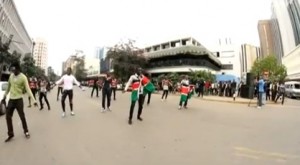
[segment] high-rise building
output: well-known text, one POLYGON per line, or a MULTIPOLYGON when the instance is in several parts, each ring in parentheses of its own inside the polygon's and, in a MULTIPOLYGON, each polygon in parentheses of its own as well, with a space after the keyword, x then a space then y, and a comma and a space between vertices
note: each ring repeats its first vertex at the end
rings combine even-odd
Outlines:
POLYGON ((243 44, 242 46, 241 44, 241 50, 240 54, 241 66, 242 77, 245 77, 246 74, 251 71, 253 65, 256 60, 261 57, 261 53, 260 48, 252 45, 247 44, 243 44))
POLYGON ((278 56, 279 62, 286 66, 288 75, 287 79, 296 80, 300 80, 300 69, 299 65, 300 57, 299 55, 300 51, 300 4, 299 0, 273 0, 272 5, 272 29, 274 37, 274 41, 275 53, 282 54, 278 56))
MULTIPOLYGON (((273 27, 273 29, 278 29, 280 30, 280 34, 282 45, 282 53, 283 51, 282 57, 290 52, 294 49, 296 45, 295 38, 293 32, 293 28, 291 25, 291 21, 289 13, 287 9, 287 0, 273 0, 272 5, 272 19, 275 20, 276 23, 271 24, 279 27, 273 27)), ((276 47, 276 46, 277 45, 273 46, 276 47)))
POLYGON ((35 43, 33 53, 33 57, 35 61, 35 65, 41 67, 46 72, 46 76, 47 75, 48 52, 48 46, 47 41, 41 38, 37 38, 35 41, 35 43))
POLYGON ((32 49, 33 43, 29 35, 26 30, 26 29, 16 8, 16 6, 13 0, 0 0, 0 34, 1 42, 4 43, 8 41, 10 36, 12 35, 13 37, 12 39, 13 41, 10 46, 9 52, 11 53, 14 51, 16 51, 21 54, 24 55, 27 53, 31 53, 32 49))
POLYGON ((260 20, 258 23, 258 31, 260 40, 261 56, 261 57, 265 57, 269 55, 274 55, 273 38, 273 34, 271 28, 271 20, 260 20))
POLYGON ((99 68, 100 66, 100 72, 103 73, 111 72, 112 70, 111 66, 112 68, 111 62, 112 64, 112 59, 107 59, 106 56, 107 58, 107 53, 109 49, 106 47, 97 47, 96 49, 96 53, 95 57, 101 61, 99 61, 100 63, 99 68))

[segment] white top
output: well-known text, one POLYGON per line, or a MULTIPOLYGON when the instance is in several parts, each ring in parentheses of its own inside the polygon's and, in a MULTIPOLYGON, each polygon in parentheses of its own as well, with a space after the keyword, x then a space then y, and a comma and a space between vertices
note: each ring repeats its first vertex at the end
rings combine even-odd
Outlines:
POLYGON ((127 91, 130 85, 132 85, 133 80, 139 80, 140 82, 140 84, 138 92, 140 94, 142 94, 143 89, 143 85, 142 87, 141 82, 142 78, 137 75, 137 74, 133 75, 129 78, 129 79, 126 85, 124 90, 127 91))
POLYGON ((188 85, 189 85, 189 80, 183 79, 181 82, 181 84, 188 85))
POLYGON ((65 75, 61 77, 62 78, 55 83, 58 85, 63 84, 63 89, 66 90, 71 90, 73 89, 73 85, 74 83, 78 86, 80 86, 80 84, 73 75, 65 75))

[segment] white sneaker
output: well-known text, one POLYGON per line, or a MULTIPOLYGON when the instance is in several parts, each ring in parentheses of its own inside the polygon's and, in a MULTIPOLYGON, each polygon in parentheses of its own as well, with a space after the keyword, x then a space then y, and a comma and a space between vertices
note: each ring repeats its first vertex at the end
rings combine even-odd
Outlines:
POLYGON ((112 110, 108 107, 107 110, 110 111, 112 110))
POLYGON ((178 110, 181 110, 182 108, 182 106, 180 106, 179 105, 178 110))
POLYGON ((76 114, 72 111, 71 110, 71 115, 74 116, 76 114))
POLYGON ((105 111, 104 107, 103 109, 102 107, 101 112, 104 113, 105 111))
POLYGON ((259 106, 256 108, 261 109, 261 107, 259 106))
POLYGON ((64 111, 62 114, 63 119, 66 115, 66 113, 64 111))
POLYGON ((165 99, 161 99, 162 103, 164 100, 165 99))

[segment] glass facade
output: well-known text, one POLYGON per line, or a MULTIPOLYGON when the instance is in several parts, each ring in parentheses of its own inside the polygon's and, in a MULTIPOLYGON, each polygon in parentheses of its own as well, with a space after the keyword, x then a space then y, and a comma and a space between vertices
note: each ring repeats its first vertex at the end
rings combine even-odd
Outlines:
POLYGON ((295 45, 299 45, 300 43, 300 6, 298 0, 293 0, 288 3, 287 8, 290 18, 293 30, 295 41, 295 45))

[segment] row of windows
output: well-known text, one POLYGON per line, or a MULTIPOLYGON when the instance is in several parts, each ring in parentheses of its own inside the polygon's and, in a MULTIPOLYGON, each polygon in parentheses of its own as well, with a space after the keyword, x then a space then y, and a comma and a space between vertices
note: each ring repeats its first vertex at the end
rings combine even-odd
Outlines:
POLYGON ((288 10, 292 26, 295 40, 295 44, 298 45, 300 44, 300 7, 298 1, 294 0, 292 2, 288 4, 287 10, 288 10))
POLYGON ((220 70, 220 68, 212 63, 212 62, 206 59, 202 59, 188 58, 179 58, 181 59, 176 59, 160 60, 150 61, 147 67, 150 68, 162 67, 171 66, 182 66, 186 65, 193 66, 204 66, 210 68, 214 70, 220 70))
POLYGON ((1 35, 3 39, 2 42, 6 42, 8 39, 7 35, 8 36, 11 34, 15 35, 14 36, 14 40, 23 43, 21 44, 16 44, 18 43, 13 44, 16 46, 18 52, 22 53, 26 53, 29 51, 30 53, 31 41, 18 16, 16 12, 17 12, 11 0, 6 0, 1 2, 0 5, 0 27, 1 35), (6 14, 9 13, 9 15, 6 14))

